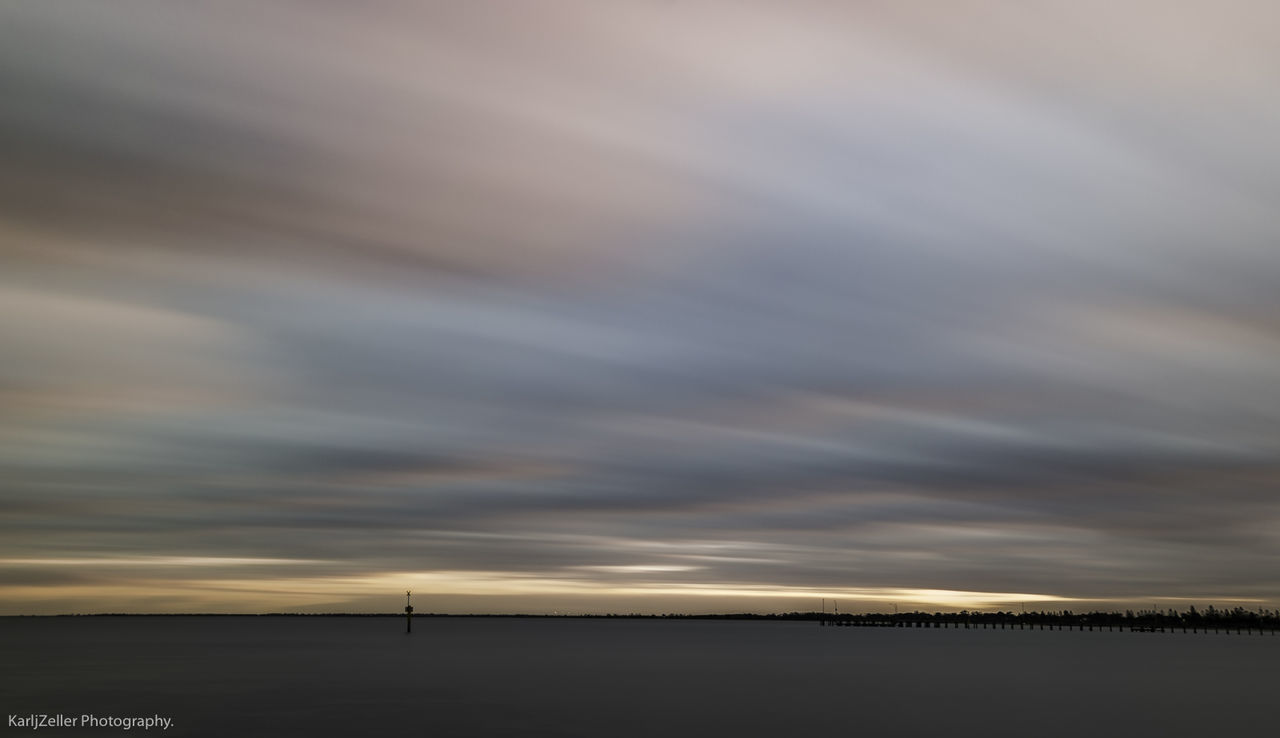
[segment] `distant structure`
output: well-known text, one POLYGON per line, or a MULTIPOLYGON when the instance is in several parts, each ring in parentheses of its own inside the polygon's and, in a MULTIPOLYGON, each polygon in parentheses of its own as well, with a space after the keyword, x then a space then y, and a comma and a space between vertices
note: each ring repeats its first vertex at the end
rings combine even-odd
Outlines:
POLYGON ((404 609, 406 616, 406 634, 411 633, 411 616, 414 608, 409 604, 411 592, 406 590, 406 605, 404 609))

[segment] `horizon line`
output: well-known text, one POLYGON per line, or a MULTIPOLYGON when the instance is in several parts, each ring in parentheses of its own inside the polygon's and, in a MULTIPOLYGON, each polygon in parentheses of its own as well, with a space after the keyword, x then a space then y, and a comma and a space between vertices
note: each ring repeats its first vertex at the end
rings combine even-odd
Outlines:
MULTIPOLYGON (((907 610, 893 611, 831 612, 817 610, 774 612, 745 611, 712 613, 669 612, 663 613, 618 612, 596 613, 585 612, 547 613, 519 612, 513 613, 479 612, 459 613, 437 612, 413 612, 416 617, 538 618, 621 618, 642 619, 681 618, 685 619, 748 618, 767 619, 788 618, 793 619, 822 618, 833 619, 879 617, 901 620, 911 616, 939 617, 944 618, 960 616, 979 617, 1005 616, 1019 618, 1028 616, 1074 618, 1097 616, 1131 617, 1149 615, 1168 617, 1171 611, 1178 617, 1228 615, 1238 612, 1268 617, 1280 615, 1280 610, 1263 607, 1251 609, 1240 606, 1225 609, 1207 604, 1202 610, 1191 604, 1186 610, 1168 609, 1139 609, 1074 611, 1069 609, 1053 610, 1004 610, 964 609, 948 611, 907 610)), ((391 611, 363 612, 295 612, 270 611, 266 612, 85 612, 0 614, 0 618, 124 617, 404 617, 406 613, 391 611)))

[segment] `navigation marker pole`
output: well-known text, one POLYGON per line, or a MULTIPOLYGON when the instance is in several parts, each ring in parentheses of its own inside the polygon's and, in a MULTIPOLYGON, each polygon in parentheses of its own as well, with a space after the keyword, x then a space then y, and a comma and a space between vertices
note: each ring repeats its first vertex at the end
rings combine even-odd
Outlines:
POLYGON ((404 610, 406 615, 406 634, 411 633, 411 616, 414 608, 409 604, 409 600, 411 592, 406 590, 406 605, 404 610))

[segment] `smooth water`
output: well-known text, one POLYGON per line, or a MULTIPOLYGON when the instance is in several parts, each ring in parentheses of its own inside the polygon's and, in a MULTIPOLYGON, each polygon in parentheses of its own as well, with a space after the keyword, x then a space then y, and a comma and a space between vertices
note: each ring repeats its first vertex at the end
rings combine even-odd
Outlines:
MULTIPOLYGON (((4 713, 171 717, 174 725, 164 735, 577 736, 726 736, 861 735, 1202 736, 1233 731, 1274 731, 1280 680, 1280 637, 1165 633, 988 630, 823 628, 804 622, 591 619, 417 618, 409 636, 401 619, 302 617, 88 617, 0 619, 0 700, 4 713)), ((119 734, 120 728, 39 729, 37 735, 119 734)), ((5 734, 32 733, 31 729, 5 727, 5 734)))

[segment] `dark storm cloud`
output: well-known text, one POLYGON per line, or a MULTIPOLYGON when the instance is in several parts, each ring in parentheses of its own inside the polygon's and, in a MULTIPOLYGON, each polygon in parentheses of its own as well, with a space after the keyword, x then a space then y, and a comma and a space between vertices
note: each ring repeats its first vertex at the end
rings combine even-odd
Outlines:
POLYGON ((0 278, 1 571, 13 601, 54 608, 76 587, 154 608, 176 586, 172 607, 272 608, 358 601, 413 576, 442 594, 479 597, 680 592, 936 589, 1091 598, 1280 597, 1265 574, 1277 566, 1280 303, 1274 96, 1266 94, 1277 52, 1261 35, 1273 10, 1244 3, 1195 9, 990 6, 992 26, 928 3, 831 6, 546 4, 502 11, 390 2, 359 9, 137 3, 17 5, 1 10, 0 225, 7 268, 0 278))

